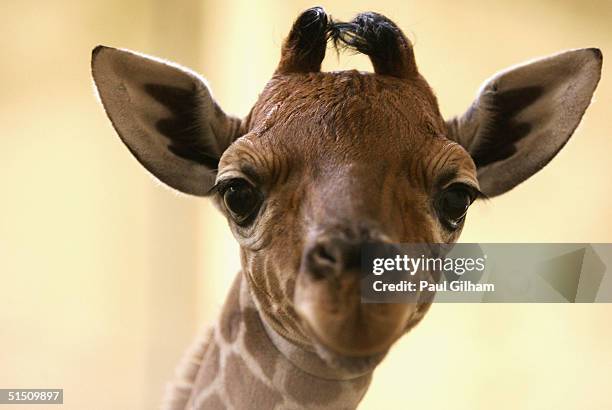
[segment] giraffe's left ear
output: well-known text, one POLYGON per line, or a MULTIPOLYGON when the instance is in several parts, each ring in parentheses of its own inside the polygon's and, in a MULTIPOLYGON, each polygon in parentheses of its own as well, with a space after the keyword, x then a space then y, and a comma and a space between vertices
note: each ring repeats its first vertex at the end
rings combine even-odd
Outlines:
POLYGON ((544 167, 562 148, 574 132, 591 100, 601 75, 602 55, 600 49, 590 48, 569 51, 524 64, 499 73, 484 84, 477 98, 465 114, 447 121, 449 137, 458 142, 470 153, 477 167, 481 190, 488 196, 499 195, 511 189, 544 167))

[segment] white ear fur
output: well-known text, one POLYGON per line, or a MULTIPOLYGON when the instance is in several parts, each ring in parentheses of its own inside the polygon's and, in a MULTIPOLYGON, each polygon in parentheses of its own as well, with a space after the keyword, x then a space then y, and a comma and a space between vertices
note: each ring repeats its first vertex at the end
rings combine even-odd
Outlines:
POLYGON ((478 177, 481 189, 486 195, 493 196, 506 192, 535 173, 547 164, 567 142, 578 125, 591 100, 601 75, 602 55, 599 49, 591 48, 573 50, 533 61, 502 71, 484 83, 475 101, 463 116, 447 121, 449 137, 464 146, 472 156, 478 168, 478 177))
POLYGON ((124 50, 98 46, 92 52, 92 74, 101 101, 115 129, 123 141, 141 164, 163 182, 183 192, 196 195, 206 195, 214 183, 217 164, 222 153, 239 134, 240 120, 226 115, 214 100, 204 80, 196 74, 182 67, 150 57, 124 50))

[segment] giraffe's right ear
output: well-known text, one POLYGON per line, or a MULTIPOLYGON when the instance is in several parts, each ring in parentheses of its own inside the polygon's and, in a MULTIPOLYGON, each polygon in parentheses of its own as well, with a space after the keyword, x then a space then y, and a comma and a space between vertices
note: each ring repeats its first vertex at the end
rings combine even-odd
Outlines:
POLYGON ((215 101, 203 79, 194 73, 178 66, 132 52, 101 46, 97 46, 92 53, 92 74, 103 106, 117 133, 141 164, 163 182, 185 193, 202 196, 207 194, 214 183, 217 166, 222 153, 240 134, 240 120, 225 114, 215 101))

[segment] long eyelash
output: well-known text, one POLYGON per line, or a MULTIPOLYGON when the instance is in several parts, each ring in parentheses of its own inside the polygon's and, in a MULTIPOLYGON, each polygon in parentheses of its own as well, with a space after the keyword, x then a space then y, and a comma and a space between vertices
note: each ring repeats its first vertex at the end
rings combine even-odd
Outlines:
POLYGON ((214 185, 207 191, 206 196, 211 195, 218 193, 219 193, 219 184, 217 183, 214 185))
POLYGON ((489 201, 491 199, 488 196, 479 190, 475 188, 473 188, 474 193, 476 194, 473 200, 473 202, 477 200, 489 201))
POLYGON ((228 179, 219 181, 212 186, 207 193, 207 195, 216 194, 216 193, 221 194, 223 194, 226 189, 229 188, 230 185, 235 182, 236 178, 232 178, 228 179))
POLYGON ((229 178, 224 180, 219 181, 208 190, 207 194, 212 194, 217 193, 223 195, 229 187, 238 183, 245 183, 251 185, 242 178, 229 178))
POLYGON ((470 192, 471 199, 471 203, 475 202, 477 200, 489 200, 490 198, 485 194, 479 190, 479 189, 472 185, 460 182, 456 182, 456 183, 451 184, 445 188, 448 189, 454 186, 458 186, 463 188, 470 192))

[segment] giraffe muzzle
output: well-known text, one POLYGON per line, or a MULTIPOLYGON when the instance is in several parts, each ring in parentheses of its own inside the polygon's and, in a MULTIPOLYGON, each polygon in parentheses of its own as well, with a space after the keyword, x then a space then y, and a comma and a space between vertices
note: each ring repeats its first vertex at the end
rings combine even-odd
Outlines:
POLYGON ((362 246, 373 241, 371 236, 351 237, 344 235, 324 235, 314 240, 303 254, 301 268, 296 285, 294 300, 296 309, 304 325, 314 342, 337 354, 345 356, 368 356, 383 353, 404 333, 407 323, 416 310, 416 304, 361 304, 360 285, 360 267, 362 246))

